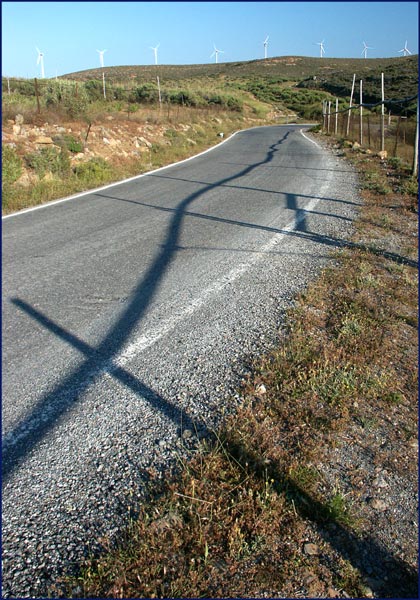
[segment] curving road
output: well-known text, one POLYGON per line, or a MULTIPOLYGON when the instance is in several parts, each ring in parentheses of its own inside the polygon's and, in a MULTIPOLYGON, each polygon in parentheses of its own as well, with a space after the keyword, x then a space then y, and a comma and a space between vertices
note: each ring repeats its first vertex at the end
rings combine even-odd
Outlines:
POLYGON ((295 293, 328 261, 328 252, 345 240, 359 202, 356 191, 356 177, 349 167, 314 142, 301 126, 273 126, 239 132, 210 151, 185 162, 65 201, 3 218, 3 578, 3 597, 40 596, 60 572, 96 548, 102 535, 114 535, 125 522, 128 509, 139 500, 151 466, 161 470, 172 460, 240 401, 235 390, 251 359, 274 344, 281 315, 295 293))

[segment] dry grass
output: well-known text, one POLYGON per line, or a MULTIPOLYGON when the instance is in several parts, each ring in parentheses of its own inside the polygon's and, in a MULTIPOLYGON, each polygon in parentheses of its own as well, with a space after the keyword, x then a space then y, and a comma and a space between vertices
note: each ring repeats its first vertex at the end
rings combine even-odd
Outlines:
MULTIPOLYGON (((399 427, 388 428, 389 442, 400 450, 401 475, 416 467, 404 457, 407 441, 417 438, 417 220, 412 196, 394 191, 386 195, 367 188, 363 192, 365 203, 352 244, 336 253, 337 267, 327 269, 295 302, 279 349, 259 361, 242 391, 243 403, 234 417, 227 418, 223 429, 201 444, 180 470, 152 492, 121 544, 84 565, 78 577, 68 580, 53 593, 87 597, 347 597, 373 597, 362 568, 352 557, 361 552, 365 524, 357 504, 350 502, 339 479, 332 486, 318 467, 334 447, 345 442, 347 433, 359 422, 372 429, 389 419, 399 419, 399 427)), ((389 596, 417 597, 417 575, 403 559, 395 559, 399 570, 395 580, 390 577, 386 584, 389 596)), ((393 189, 407 175, 382 164, 375 158, 352 153, 352 158, 362 171, 376 173, 379 181, 393 189)), ((389 457, 380 458, 386 466, 389 457)))

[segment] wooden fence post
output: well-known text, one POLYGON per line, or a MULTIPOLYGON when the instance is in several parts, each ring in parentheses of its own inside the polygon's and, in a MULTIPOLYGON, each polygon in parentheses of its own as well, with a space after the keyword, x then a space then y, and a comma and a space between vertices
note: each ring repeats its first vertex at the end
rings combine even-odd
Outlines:
POLYGON ((381 95, 382 99, 381 110, 381 151, 384 151, 385 147, 384 132, 384 99, 385 101, 384 92, 384 75, 385 74, 381 73, 381 95))
POLYGON ((362 107, 363 99, 363 83, 361 79, 360 82, 360 145, 364 144, 363 143, 363 105, 362 107))
POLYGON ((398 139, 401 121, 401 115, 399 115, 398 118, 396 133, 395 138, 395 142, 393 152, 393 156, 396 157, 397 153, 398 139))
POLYGON ((337 135, 338 127, 338 98, 336 98, 335 115, 335 135, 337 135))
POLYGON ((331 110, 331 101, 328 101, 328 109, 327 126, 327 131, 328 133, 330 132, 330 128, 331 110))
POLYGON ((354 73, 353 78, 352 87, 351 91, 350 102, 349 107, 347 124, 346 135, 348 138, 350 125, 351 112, 352 102, 354 90, 356 73, 355 75, 354 73))
POLYGON ((39 94, 37 78, 34 79, 35 92, 37 104, 37 112, 40 113, 41 111, 40 105, 39 94))
POLYGON ((417 106, 416 127, 415 140, 414 147, 413 168, 412 172, 413 176, 417 176, 418 170, 418 156, 419 134, 419 100, 417 97, 417 106))

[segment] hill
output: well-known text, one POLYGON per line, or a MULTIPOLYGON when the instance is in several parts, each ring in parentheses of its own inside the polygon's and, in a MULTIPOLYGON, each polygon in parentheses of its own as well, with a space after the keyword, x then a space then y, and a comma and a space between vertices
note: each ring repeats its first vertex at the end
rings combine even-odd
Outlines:
MULTIPOLYGON (((155 81, 157 76, 168 85, 184 85, 193 81, 222 83, 227 87, 243 86, 246 81, 248 85, 259 81, 269 89, 287 83, 301 88, 321 90, 342 97, 350 95, 353 73, 357 81, 363 79, 367 102, 379 102, 381 94, 380 77, 384 73, 386 98, 406 98, 416 94, 418 87, 418 55, 404 57, 369 59, 325 58, 290 56, 250 61, 214 64, 127 66, 107 67, 103 69, 107 81, 111 84, 135 85, 155 81)), ((97 80, 102 78, 102 69, 98 68, 68 74, 62 78, 77 81, 97 80)))

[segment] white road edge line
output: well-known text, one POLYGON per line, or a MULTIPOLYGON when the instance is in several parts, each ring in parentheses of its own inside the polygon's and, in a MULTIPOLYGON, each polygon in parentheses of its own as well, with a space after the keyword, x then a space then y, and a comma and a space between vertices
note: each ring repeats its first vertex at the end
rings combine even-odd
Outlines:
POLYGON ((322 149, 322 148, 318 143, 306 136, 302 129, 301 128, 300 132, 304 138, 312 143, 319 148, 322 149))

